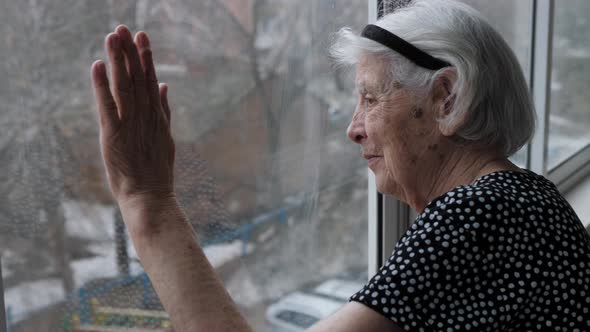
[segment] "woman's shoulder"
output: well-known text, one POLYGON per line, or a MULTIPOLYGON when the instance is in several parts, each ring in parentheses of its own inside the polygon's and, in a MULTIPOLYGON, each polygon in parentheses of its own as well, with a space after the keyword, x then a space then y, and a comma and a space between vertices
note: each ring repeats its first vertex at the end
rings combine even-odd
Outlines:
POLYGON ((435 212, 439 214, 444 213, 450 216, 459 213, 474 213, 478 215, 485 211, 502 211, 502 214, 531 212, 532 206, 548 207, 552 206, 561 207, 566 204, 565 200, 553 183, 532 171, 524 170, 522 171, 498 171, 483 176, 475 180, 472 184, 459 186, 438 197, 428 204, 421 216, 426 216, 435 212), (478 208, 482 209, 479 214, 478 208))
MULTIPOLYGON (((471 184, 457 187, 432 201, 418 217, 410 229, 409 233, 417 231, 425 227, 430 228, 446 227, 463 228, 488 236, 500 232, 511 234, 518 230, 525 233, 535 229, 540 229, 552 231, 557 227, 572 233, 585 232, 584 228, 575 212, 559 192, 553 183, 545 178, 530 171, 499 171, 482 176, 471 184)), ((551 232, 543 232, 549 236, 551 232)))

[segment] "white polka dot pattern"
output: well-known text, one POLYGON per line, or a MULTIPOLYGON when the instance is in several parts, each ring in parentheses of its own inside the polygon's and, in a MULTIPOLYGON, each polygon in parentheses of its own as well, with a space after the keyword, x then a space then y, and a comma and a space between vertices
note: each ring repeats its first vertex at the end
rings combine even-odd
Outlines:
POLYGON ((362 303, 392 320, 407 331, 590 331, 590 238, 576 214, 550 181, 532 172, 500 171, 481 177, 472 185, 458 187, 431 202, 397 244, 392 255, 380 270, 362 290, 352 296, 350 300, 362 303))

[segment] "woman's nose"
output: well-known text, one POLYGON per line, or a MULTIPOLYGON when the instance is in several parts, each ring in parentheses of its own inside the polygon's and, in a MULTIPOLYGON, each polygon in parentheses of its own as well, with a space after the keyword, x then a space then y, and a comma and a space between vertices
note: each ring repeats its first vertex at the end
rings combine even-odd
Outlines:
POLYGON ((349 139, 358 144, 361 144, 366 137, 367 137, 364 125, 364 117, 363 112, 361 112, 357 109, 353 115, 352 119, 347 129, 347 135, 349 139))

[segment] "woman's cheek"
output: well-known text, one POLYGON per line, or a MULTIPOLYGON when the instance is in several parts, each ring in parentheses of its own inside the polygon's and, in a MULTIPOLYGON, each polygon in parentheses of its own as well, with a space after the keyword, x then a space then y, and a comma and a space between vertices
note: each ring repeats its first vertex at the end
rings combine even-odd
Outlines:
POLYGON ((375 141, 379 141, 382 136, 387 130, 387 124, 384 122, 382 117, 374 113, 367 113, 365 117, 365 128, 367 135, 375 141))
POLYGON ((384 162, 389 173, 395 175, 399 169, 402 164, 406 154, 405 143, 399 139, 400 137, 392 133, 385 137, 382 145, 383 157, 384 162))
POLYGON ((410 168, 413 169, 419 160, 419 139, 418 141, 414 135, 405 128, 399 128, 398 130, 392 131, 390 135, 387 137, 387 141, 384 145, 384 150, 386 158, 389 159, 389 163, 397 169, 406 169, 410 168))

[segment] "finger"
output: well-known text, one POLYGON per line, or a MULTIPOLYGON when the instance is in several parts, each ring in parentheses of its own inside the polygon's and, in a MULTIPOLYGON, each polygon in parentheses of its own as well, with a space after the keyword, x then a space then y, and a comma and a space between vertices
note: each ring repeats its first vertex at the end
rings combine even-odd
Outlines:
POLYGON ((144 73, 140 63, 138 52, 130 31, 125 25, 119 25, 115 30, 115 31, 121 39, 121 43, 126 56, 126 58, 129 68, 129 74, 135 84, 138 80, 142 84, 144 83, 145 79, 144 73))
POLYGON ((162 83, 160 84, 159 85, 159 90, 161 102, 164 112, 165 117, 168 124, 168 128, 170 128, 171 120, 171 114, 168 102, 168 88, 167 84, 163 83, 162 83))
POLYGON ((116 33, 110 33, 105 40, 105 45, 111 64, 111 74, 113 82, 114 94, 114 98, 118 106, 119 116, 122 120, 132 107, 134 99, 133 89, 129 75, 126 68, 125 57, 121 45, 121 39, 116 33))
POLYGON ((122 47, 124 51, 132 84, 134 85, 135 101, 135 109, 140 109, 142 110, 146 108, 148 103, 145 78, 144 72, 139 59, 137 48, 132 38, 131 33, 127 27, 123 25, 119 25, 114 31, 120 36, 122 47))
POLYGON ((117 106, 110 90, 108 78, 106 72, 106 66, 103 61, 99 60, 94 62, 91 68, 91 75, 93 83, 94 91, 98 109, 101 133, 108 135, 112 134, 118 125, 119 121, 117 106))
POLYGON ((160 105, 160 98, 157 78, 155 69, 153 61, 153 57, 149 39, 145 32, 140 31, 136 34, 135 38, 135 42, 138 46, 138 50, 142 67, 145 74, 148 95, 153 106, 154 105, 160 105))

